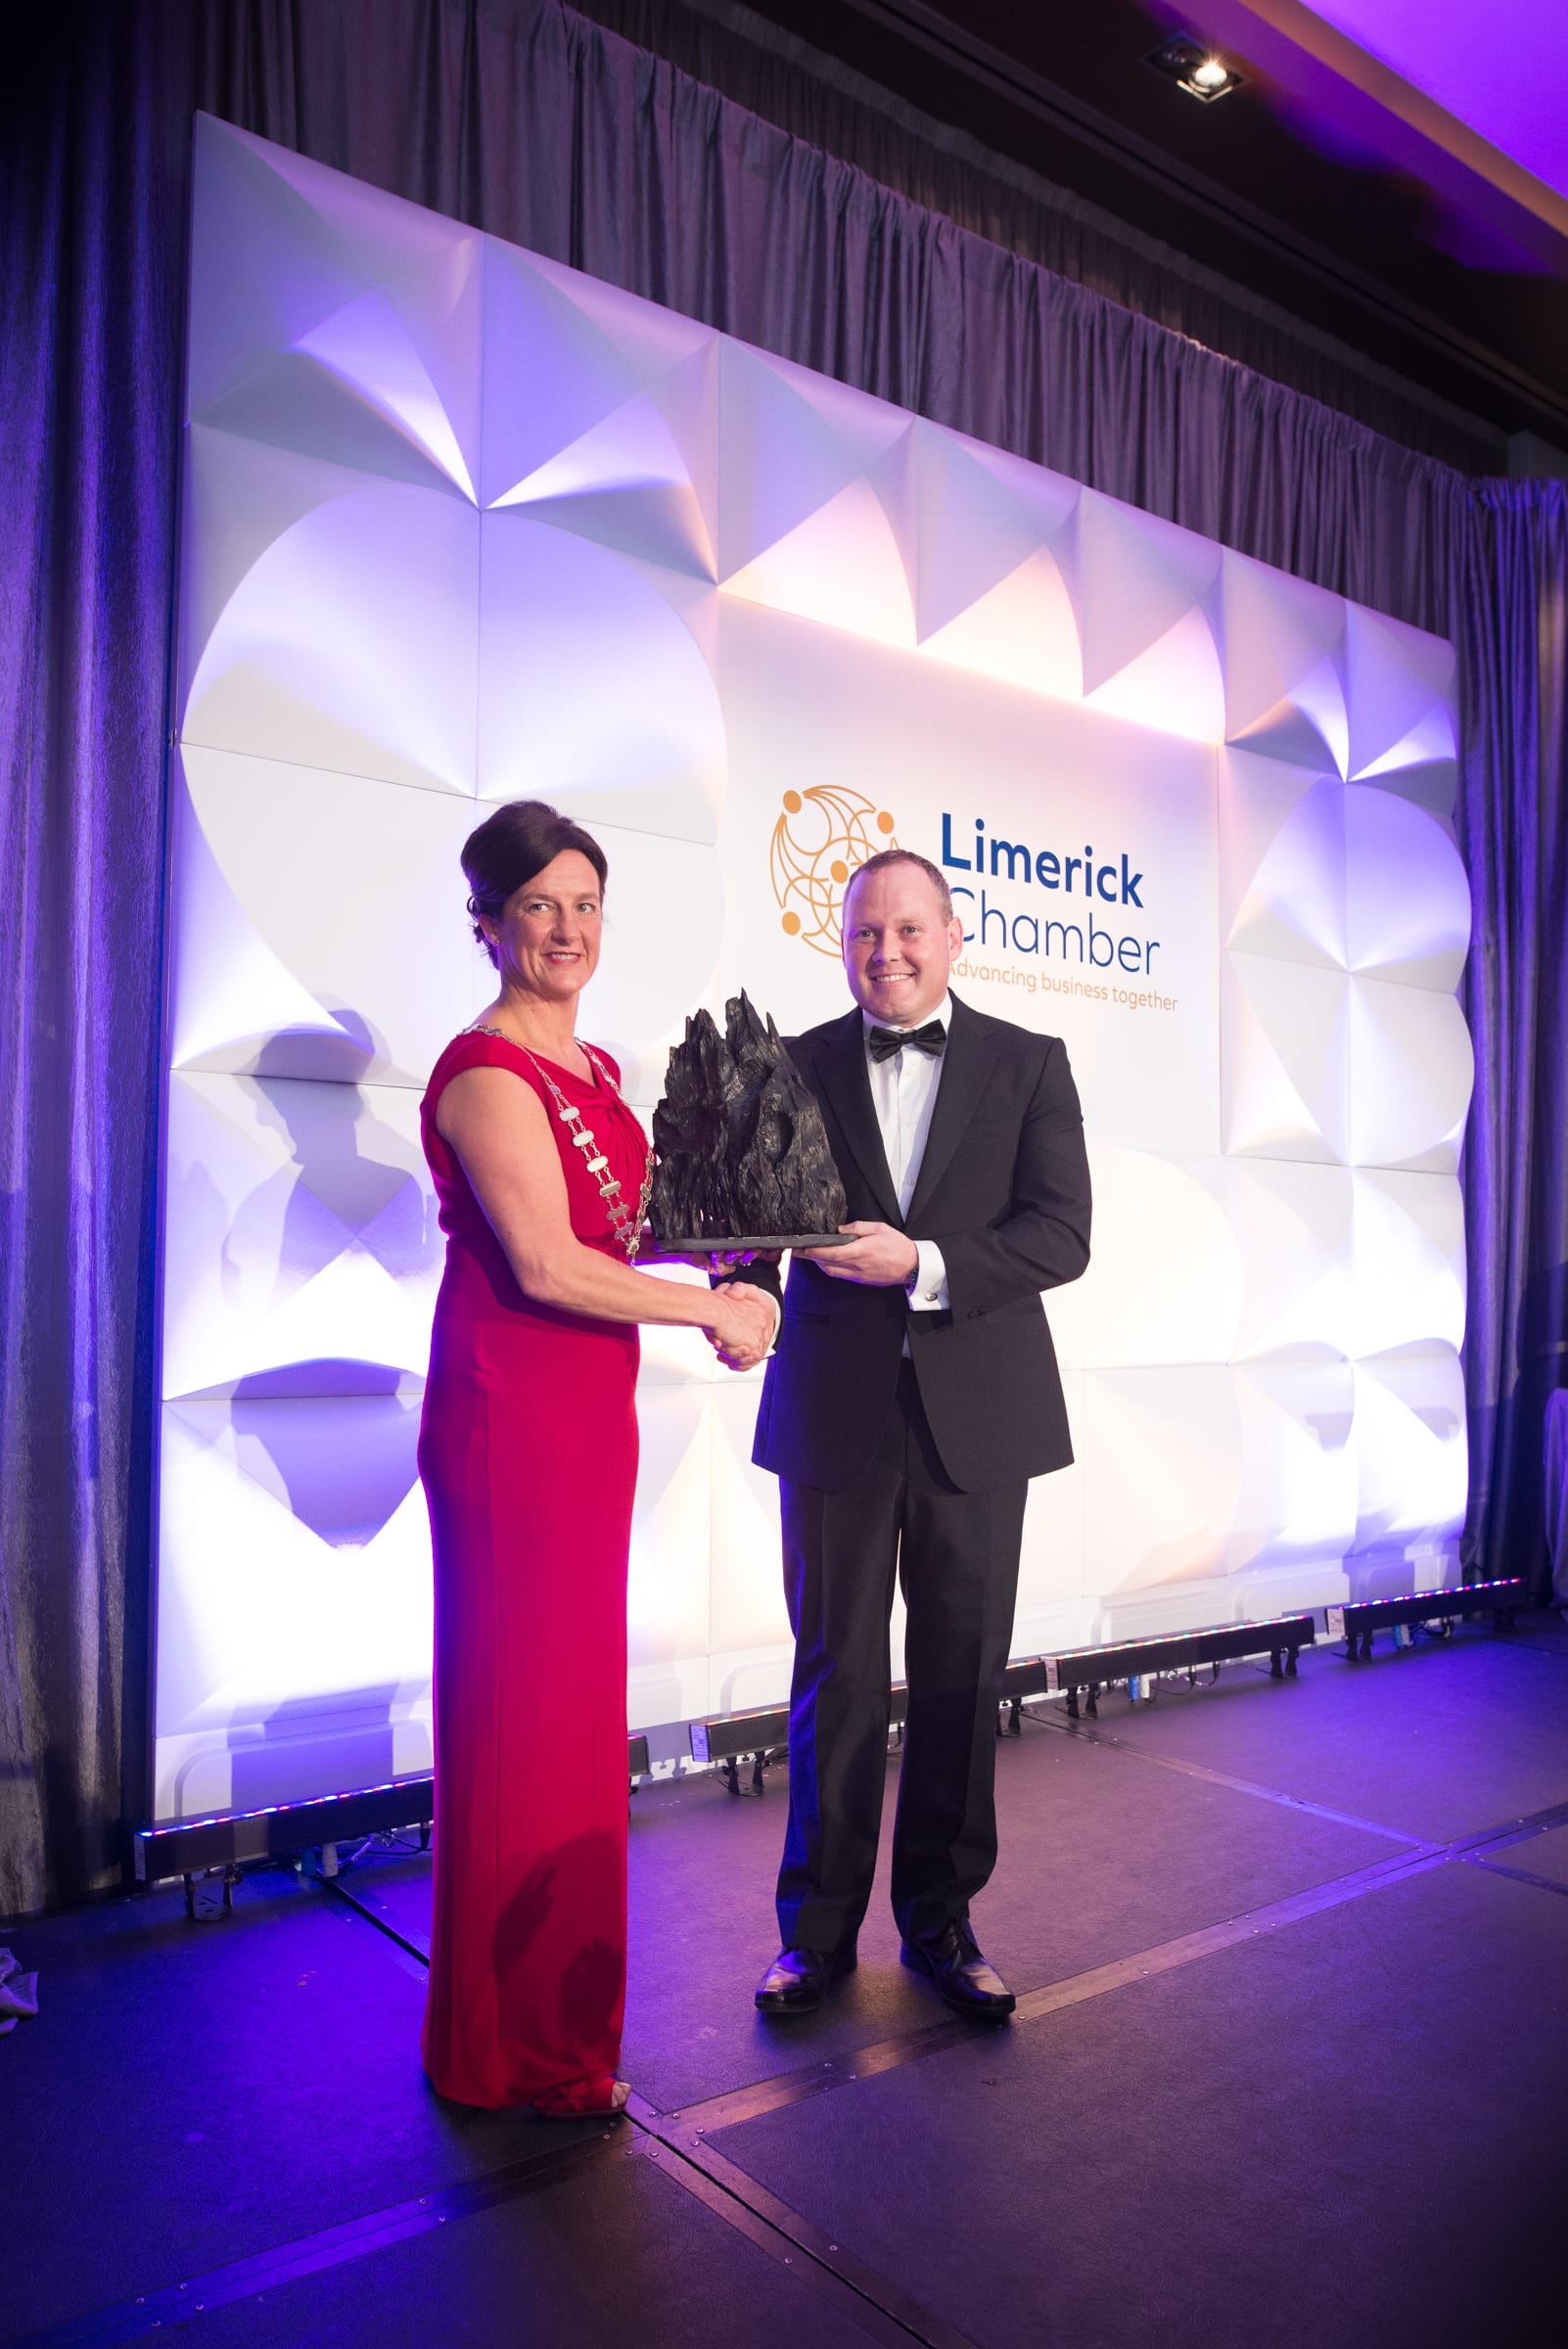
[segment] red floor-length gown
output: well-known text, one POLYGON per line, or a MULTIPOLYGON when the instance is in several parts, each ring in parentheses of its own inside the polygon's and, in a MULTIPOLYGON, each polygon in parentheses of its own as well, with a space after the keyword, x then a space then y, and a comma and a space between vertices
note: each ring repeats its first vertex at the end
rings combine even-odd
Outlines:
MULTIPOLYGON (((530 2102, 548 2091, 592 2093, 615 2077, 623 2019, 627 1794, 625 1589, 638 1437, 633 1400, 639 1351, 637 1326, 558 1312, 525 1298, 458 1160, 436 1128, 441 1089, 460 1071, 481 1065, 508 1069, 539 1095, 561 1153, 574 1233, 584 1244, 623 1262, 604 1200, 535 1064, 498 1035, 466 1033, 443 1050, 423 1100, 422 1129, 447 1241, 418 1453, 435 1544, 436 1904, 423 2047, 426 2072, 442 2095, 487 2108, 530 2102)), ((611 1162, 628 1215, 635 1212, 648 1150, 639 1123, 611 1086, 542 1063, 611 1162)))

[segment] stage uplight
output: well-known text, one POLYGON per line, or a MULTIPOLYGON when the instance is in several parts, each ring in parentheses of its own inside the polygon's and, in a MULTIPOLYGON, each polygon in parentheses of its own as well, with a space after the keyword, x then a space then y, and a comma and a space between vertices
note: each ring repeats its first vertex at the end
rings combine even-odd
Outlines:
POLYGON ((1191 37, 1178 34, 1149 54, 1145 62, 1186 93, 1208 104, 1238 89, 1245 79, 1191 37))

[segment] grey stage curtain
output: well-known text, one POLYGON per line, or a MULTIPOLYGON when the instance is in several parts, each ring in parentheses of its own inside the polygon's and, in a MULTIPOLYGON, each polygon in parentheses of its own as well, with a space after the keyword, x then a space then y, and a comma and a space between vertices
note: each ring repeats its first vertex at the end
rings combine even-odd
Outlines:
MULTIPOLYGON (((235 0, 202 15, 197 102, 216 114, 377 184, 499 234, 1426 626, 1446 626, 1452 547, 1469 513, 1468 487, 1456 472, 955 224, 551 0, 235 0)), ((790 82, 789 63, 764 57, 748 79, 769 71, 790 82)))
MULTIPOLYGON (((1159 325, 1157 288, 1139 315, 972 232, 550 0, 82 0, 48 20, 56 47, 12 90, 23 101, 0 149, 4 464, 0 528, 4 865, 0 883, 0 1096, 5 1122, 0 1435, 0 1913, 76 1898, 116 1880, 127 1827, 146 1810, 141 1711, 146 1681, 164 711, 189 118, 197 105, 379 185, 480 225, 1078 478, 1418 624, 1463 634, 1474 740, 1465 777, 1467 842, 1483 836, 1504 806, 1530 838, 1561 801, 1561 731, 1522 769, 1514 711, 1546 701, 1539 612, 1564 560, 1545 503, 1527 488, 1475 493, 1462 475, 1159 325), (1505 593, 1491 595, 1492 546, 1512 565, 1505 593)), ((1486 1330, 1514 1326, 1525 1262, 1499 1252, 1498 1223, 1520 1194, 1498 1178, 1471 1211, 1486 1330)), ((1544 999, 1539 942, 1476 1016, 1515 1024, 1544 999)), ((1508 1134, 1514 1076, 1488 1034, 1475 1132, 1508 1134)), ((1490 1338, 1470 1356, 1478 1421, 1511 1391, 1508 1347, 1490 1338)), ((1523 1178, 1541 1200, 1563 1172, 1543 1125, 1523 1178)), ((1523 1442, 1506 1453, 1506 1478, 1530 1475, 1523 1442)), ((1500 1522, 1495 1474, 1479 1543, 1500 1522)))
POLYGON ((870 179, 989 241, 1295 391, 1307 393, 1407 446, 1471 474, 1494 473, 1504 460, 1506 436, 1405 382, 1329 335, 1293 317, 1284 303, 1241 288, 1214 270, 1039 175, 1051 169, 1052 132, 1040 124, 1038 171, 986 149, 975 138, 934 120, 826 53, 791 35, 740 0, 576 0, 580 12, 757 114, 762 120, 860 168, 870 179))

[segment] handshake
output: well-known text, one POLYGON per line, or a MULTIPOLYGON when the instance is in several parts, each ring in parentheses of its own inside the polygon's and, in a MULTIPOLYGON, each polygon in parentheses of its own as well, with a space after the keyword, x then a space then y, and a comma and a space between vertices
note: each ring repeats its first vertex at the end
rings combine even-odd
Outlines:
MULTIPOLYGON (((872 1286, 906 1286, 920 1266, 917 1245, 903 1232, 880 1221, 860 1221, 840 1224, 841 1245, 798 1250, 832 1279, 872 1286)), ((719 1359, 736 1371, 749 1370, 764 1358, 775 1337, 780 1308, 773 1296, 751 1283, 732 1281, 713 1292, 713 1318, 704 1328, 719 1359)), ((683 1259, 715 1274, 729 1273, 757 1259, 759 1252, 715 1253, 683 1259)), ((762 1260, 776 1264, 776 1255, 762 1260)))
POLYGON ((704 1330, 720 1360, 734 1371, 749 1371, 764 1359, 772 1343, 778 1319, 778 1308, 772 1296, 750 1283, 732 1283, 713 1291, 713 1317, 704 1330))

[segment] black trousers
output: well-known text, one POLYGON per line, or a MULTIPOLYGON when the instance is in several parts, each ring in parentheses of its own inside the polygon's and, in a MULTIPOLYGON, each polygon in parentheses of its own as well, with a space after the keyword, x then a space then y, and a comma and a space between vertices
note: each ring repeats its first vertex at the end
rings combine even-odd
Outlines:
POLYGON ((831 1953, 853 1942, 872 1891, 886 1774, 890 1680, 889 1628, 897 1573, 905 1597, 907 1710, 893 1852, 892 1902, 904 1939, 936 1937, 989 1880, 997 1855, 993 1792, 997 1701, 1011 1639, 1027 1482, 961 1494, 945 1475, 931 1438, 910 1363, 904 1360, 890 1425, 871 1467, 853 1487, 834 1494, 780 1480, 786 1599, 796 1642, 789 1743, 790 1808, 776 1905, 782 1945, 831 1953))

